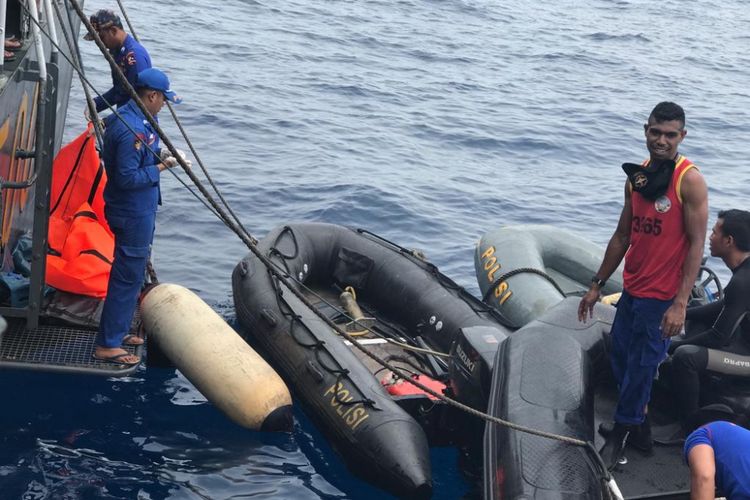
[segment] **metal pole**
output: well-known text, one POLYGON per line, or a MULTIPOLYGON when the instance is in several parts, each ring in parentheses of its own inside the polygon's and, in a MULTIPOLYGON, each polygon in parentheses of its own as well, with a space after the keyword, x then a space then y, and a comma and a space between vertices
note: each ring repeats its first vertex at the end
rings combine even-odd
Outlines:
POLYGON ((46 58, 45 57, 41 34, 39 28, 39 15, 35 0, 28 1, 28 8, 32 18, 36 22, 32 22, 32 26, 31 26, 37 58, 39 66, 39 80, 46 82, 47 78, 46 58))
MULTIPOLYGON (((0 32, 3 43, 5 40, 5 30, 7 11, 7 0, 0 0, 0 32)), ((0 55, 0 74, 3 70, 4 62, 4 53, 5 51, 3 46, 3 51, 0 55)), ((0 86, 4 85, 5 81, 4 75, 0 81, 0 86)))
POLYGON ((32 329, 38 326, 45 285, 46 258, 49 216, 50 190, 55 137, 55 114, 57 93, 54 88, 58 79, 57 66, 50 65, 49 80, 40 81, 38 109, 36 128, 34 171, 36 178, 34 197, 34 209, 32 236, 32 253, 27 328, 32 329))
POLYGON ((49 31, 49 35, 53 43, 51 45, 51 55, 50 62, 57 65, 58 59, 58 40, 57 29, 54 16, 52 10, 51 0, 44 0, 44 11, 49 31))
POLYGON ((32 232, 32 254, 28 312, 27 319, 27 328, 32 329, 38 326, 44 287, 49 204, 52 159, 54 139, 54 110, 56 94, 48 84, 48 75, 46 59, 39 26, 39 14, 35 0, 30 0, 27 5, 33 21, 31 25, 39 71, 39 83, 37 117, 35 136, 35 148, 34 171, 37 175, 34 199, 34 222, 32 232), (54 107, 49 108, 50 101, 54 107))

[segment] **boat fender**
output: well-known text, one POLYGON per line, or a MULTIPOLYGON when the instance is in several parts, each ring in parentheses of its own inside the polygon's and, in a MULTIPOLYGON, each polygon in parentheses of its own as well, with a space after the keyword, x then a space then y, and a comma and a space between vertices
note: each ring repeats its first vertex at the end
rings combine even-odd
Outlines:
POLYGON ((292 431, 291 397, 287 387, 277 373, 207 304, 190 290, 176 284, 159 284, 151 289, 142 299, 141 310, 144 328, 150 336, 154 336, 165 354, 195 387, 212 403, 237 424, 255 430, 292 431))

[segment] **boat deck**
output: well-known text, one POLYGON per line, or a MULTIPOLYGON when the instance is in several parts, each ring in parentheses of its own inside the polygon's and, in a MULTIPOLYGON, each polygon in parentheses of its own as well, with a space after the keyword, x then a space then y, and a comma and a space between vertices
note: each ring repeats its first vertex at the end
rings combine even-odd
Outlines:
MULTIPOLYGON (((138 366, 124 366, 96 360, 92 358, 96 331, 91 329, 62 326, 41 325, 34 329, 26 329, 24 320, 8 318, 8 328, 0 337, 0 368, 24 369, 29 370, 93 374, 103 376, 125 376, 134 372, 138 366)), ((143 346, 125 347, 129 352, 142 356, 143 346)))
MULTIPOLYGON (((682 445, 664 446, 654 444, 654 455, 646 456, 629 446, 626 448, 625 455, 627 463, 618 465, 613 472, 614 477, 625 498, 630 499, 654 498, 663 499, 689 499, 689 469, 682 459, 682 445)), ((611 420, 617 396, 614 391, 598 392, 596 394, 595 412, 597 429, 600 422, 611 420)), ((656 409, 651 409, 652 428, 657 432, 659 423, 666 424, 669 418, 661 413, 656 409)), ((596 432, 595 443, 598 450, 604 443, 604 438, 596 432)))

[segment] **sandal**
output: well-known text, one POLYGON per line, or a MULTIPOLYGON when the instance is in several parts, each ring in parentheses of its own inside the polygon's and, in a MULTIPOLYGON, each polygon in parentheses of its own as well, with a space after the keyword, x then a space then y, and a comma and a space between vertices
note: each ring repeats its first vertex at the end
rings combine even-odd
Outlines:
POLYGON ((131 346, 138 346, 144 344, 144 340, 142 337, 132 334, 128 334, 123 338, 122 345, 131 346))
POLYGON ((130 353, 126 352, 115 355, 109 356, 97 357, 94 352, 91 357, 95 360, 107 363, 119 365, 129 367, 139 365, 142 359, 130 353), (132 357, 138 360, 133 362, 124 361, 124 357, 132 357))

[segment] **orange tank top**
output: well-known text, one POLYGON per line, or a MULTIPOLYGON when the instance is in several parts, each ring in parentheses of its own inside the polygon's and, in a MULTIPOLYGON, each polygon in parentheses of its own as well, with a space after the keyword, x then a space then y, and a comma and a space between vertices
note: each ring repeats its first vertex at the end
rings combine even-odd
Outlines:
MULTIPOLYGON (((654 201, 645 198, 631 188, 632 221, 630 235, 630 246, 625 256, 625 263, 623 275, 625 291, 636 297, 666 300, 673 299, 676 295, 682 279, 682 270, 689 246, 684 224, 683 205, 680 190, 683 177, 688 170, 697 167, 684 156, 679 155, 670 183, 665 194, 654 201)), ((648 161, 643 164, 648 165, 648 161)))

